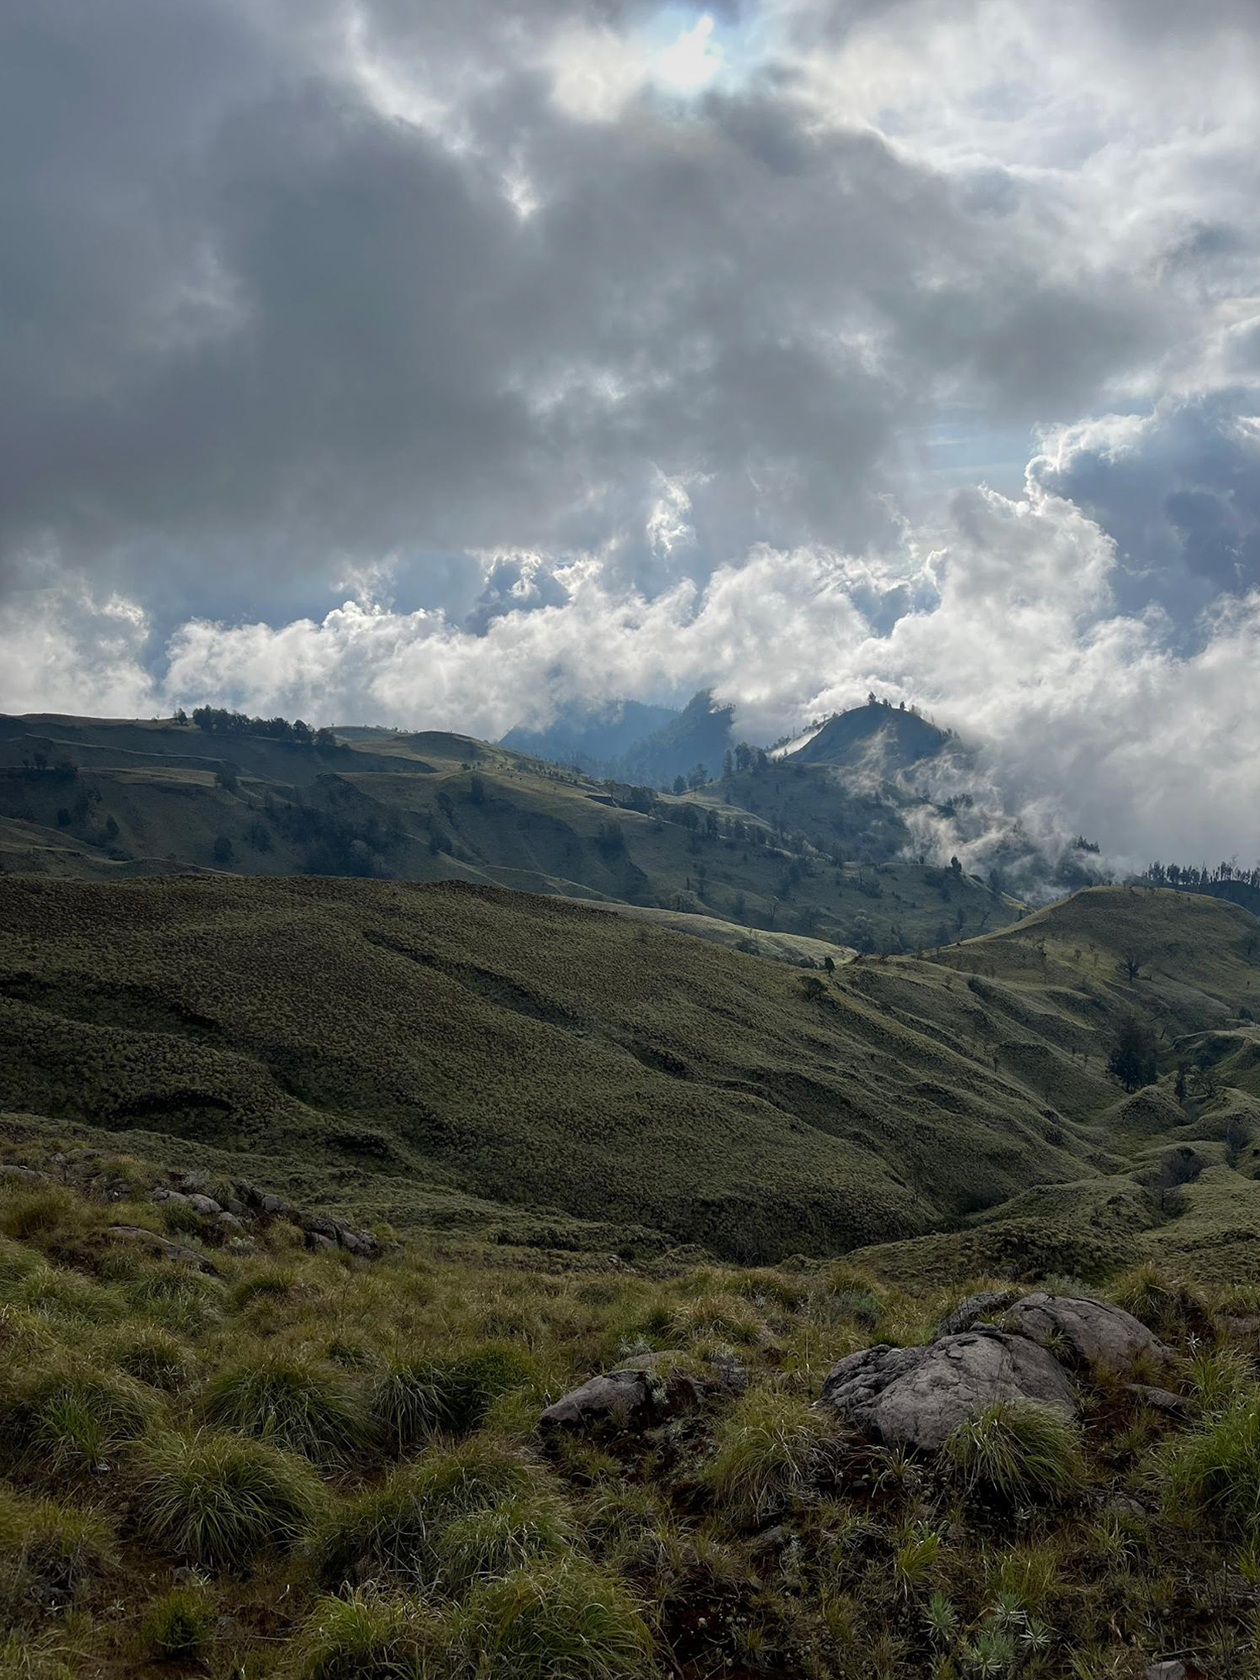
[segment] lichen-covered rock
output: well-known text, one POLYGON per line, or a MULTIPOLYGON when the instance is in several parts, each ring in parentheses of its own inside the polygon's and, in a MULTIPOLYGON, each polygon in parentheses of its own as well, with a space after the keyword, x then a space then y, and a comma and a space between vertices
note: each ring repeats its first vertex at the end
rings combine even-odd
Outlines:
POLYGON ((606 1427, 620 1429, 649 1427, 663 1419, 666 1408, 666 1386, 648 1369, 624 1368, 595 1376, 545 1409, 540 1418, 540 1426, 545 1433, 559 1429, 606 1427))
POLYGON ((1115 1304, 1094 1298, 1038 1293, 1023 1296, 1004 1313, 1003 1327, 1042 1346, 1052 1348, 1083 1367, 1096 1366, 1115 1375, 1125 1374, 1141 1360, 1161 1364, 1171 1358, 1171 1352, 1145 1325, 1115 1304))
POLYGON ((703 1367, 679 1361, 671 1353, 649 1352, 629 1357, 619 1369, 593 1377, 545 1410, 539 1422, 544 1432, 558 1428, 609 1426, 617 1428, 647 1429, 698 1407, 713 1395, 741 1395, 748 1387, 748 1373, 735 1356, 719 1353, 704 1362, 703 1367))
POLYGON ((834 1365, 825 1382, 820 1401, 872 1439, 890 1445, 937 1451, 958 1424, 996 1402, 1017 1399, 1041 1401, 1074 1416, 1078 1408, 1070 1380, 1054 1358, 1034 1342, 986 1327, 943 1337, 923 1347, 897 1348, 885 1344, 851 1354, 834 1365))
POLYGON ((136 1242, 169 1259, 192 1267, 209 1275, 218 1275, 215 1267, 206 1257, 185 1245, 172 1241, 144 1228, 120 1225, 108 1227, 109 1235, 123 1240, 136 1242))
POLYGON ((962 1332, 970 1329, 980 1320, 991 1320, 993 1316, 1013 1304, 1019 1297, 1020 1291, 1014 1287, 1005 1289, 981 1291, 970 1296, 960 1303, 940 1321, 933 1333, 933 1339, 962 1332))

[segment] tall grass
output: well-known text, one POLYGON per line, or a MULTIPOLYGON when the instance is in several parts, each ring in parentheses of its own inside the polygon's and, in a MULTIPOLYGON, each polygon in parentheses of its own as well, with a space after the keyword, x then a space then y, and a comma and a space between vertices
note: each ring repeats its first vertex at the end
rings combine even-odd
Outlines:
POLYGON ((204 1430, 192 1436, 170 1431, 153 1435, 141 1443, 135 1506, 141 1528, 153 1542, 183 1562, 223 1569, 246 1565, 264 1551, 290 1549, 305 1537, 322 1503, 321 1485, 305 1462, 268 1444, 204 1430))
POLYGON ((204 1418, 213 1426, 234 1429, 325 1464, 337 1464, 364 1450, 373 1436, 373 1424, 364 1398, 354 1383, 336 1369, 282 1354, 261 1355, 243 1360, 215 1374, 202 1393, 204 1418))
POLYGON ((1200 1428, 1167 1443, 1158 1462, 1157 1473, 1166 1509, 1172 1514, 1202 1518, 1246 1539, 1260 1524, 1260 1396, 1254 1389, 1208 1419, 1200 1428))
POLYGON ((573 1560, 535 1563, 472 1591, 451 1617, 452 1673, 456 1677, 493 1676, 493 1680, 645 1680, 655 1672, 652 1637, 637 1605, 622 1585, 591 1565, 573 1560))
POLYGON ((751 1525, 763 1520, 809 1490, 832 1434, 824 1417, 805 1401, 782 1391, 755 1389, 739 1400, 717 1427, 714 1455, 704 1471, 705 1479, 722 1508, 732 1520, 751 1525))
POLYGON ((1078 1425, 1057 1408, 1028 1400, 1011 1400, 996 1403, 958 1425, 946 1441, 942 1455, 964 1486, 1012 1502, 1030 1499, 1063 1500, 1081 1491, 1086 1478, 1078 1425))

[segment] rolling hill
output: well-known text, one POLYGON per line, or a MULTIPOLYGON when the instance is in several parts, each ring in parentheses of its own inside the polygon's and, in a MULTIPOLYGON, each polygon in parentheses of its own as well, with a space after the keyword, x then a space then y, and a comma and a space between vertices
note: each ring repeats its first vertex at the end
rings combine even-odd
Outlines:
MULTIPOLYGON (((938 1270, 988 1240, 1003 1204, 1027 1237, 1037 1221, 1016 1199, 1061 1186, 1094 1242, 1093 1198, 1119 1195, 1128 1211, 1105 1231, 1107 1254, 1166 1219, 1159 1196, 1169 1150, 1191 1146, 1199 1171, 1222 1169, 1226 1196, 1254 1210, 1250 1144, 1260 979, 1254 918, 1219 901, 1166 893, 1096 890, 933 960, 856 961, 825 980, 587 906, 467 885, 209 875, 106 883, 0 878, 0 1105, 236 1170, 260 1160, 283 1188, 357 1217, 500 1231, 507 1240, 636 1248, 692 1243, 749 1261, 924 1240, 938 1270), (1118 1023, 1137 1005, 1162 1029, 1160 1083, 1127 1099, 1105 1068, 1118 1023), (1196 1092, 1173 1100, 1174 1069, 1192 1062, 1196 1092), (1117 966, 1135 948, 1146 954, 1133 982, 1117 966)), ((1079 1235, 1059 1207, 1052 1220, 1065 1243, 1079 1235)), ((1251 1243, 1260 1216, 1229 1215, 1251 1243)), ((1085 1265, 1102 1250, 1077 1241, 1085 1265)), ((890 1267, 912 1261, 884 1248, 890 1267)))

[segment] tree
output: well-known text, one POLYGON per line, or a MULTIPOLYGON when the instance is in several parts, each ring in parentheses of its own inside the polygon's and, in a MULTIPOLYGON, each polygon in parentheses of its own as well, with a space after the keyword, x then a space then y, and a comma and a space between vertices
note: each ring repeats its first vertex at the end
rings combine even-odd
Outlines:
POLYGON ((1154 1036, 1149 1026, 1136 1015, 1130 1014, 1121 1020, 1116 1040, 1108 1060, 1108 1070, 1129 1093, 1155 1082, 1156 1075, 1156 1057, 1154 1036))
POLYGON ((707 769, 703 763, 697 763, 689 772, 686 779, 686 786, 692 791, 696 791, 705 786, 708 780, 707 769))
POLYGON ((824 969, 829 976, 834 975, 836 969, 836 965, 832 956, 828 954, 824 958, 824 969))
POLYGON ((687 783, 685 778, 680 774, 675 777, 672 786, 673 793, 677 796, 684 794, 687 790, 687 783))
POLYGON ((232 841, 228 836, 220 834, 216 838, 213 845, 213 857, 215 862, 224 865, 228 865, 233 861, 234 851, 232 841))
POLYGON ((726 748, 723 757, 723 774, 725 778, 730 778, 734 773, 734 757, 730 748, 726 748))
POLYGON ((1121 976, 1126 979, 1131 986, 1140 975, 1141 968, 1146 959, 1142 953, 1134 949, 1128 949, 1122 955, 1118 964, 1118 970, 1121 976))
POLYGON ((229 792, 236 792, 238 785, 238 774, 237 767, 232 763, 225 761, 216 769, 215 776, 216 785, 229 792))

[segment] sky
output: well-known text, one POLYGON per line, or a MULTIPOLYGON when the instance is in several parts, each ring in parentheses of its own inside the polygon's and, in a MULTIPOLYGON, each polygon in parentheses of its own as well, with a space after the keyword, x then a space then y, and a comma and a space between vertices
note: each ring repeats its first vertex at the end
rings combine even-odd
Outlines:
POLYGON ((1234 0, 732 0, 705 8, 612 0, 11 0, 0 8, 0 708, 146 716, 205 701, 310 720, 453 728, 486 737, 619 697, 681 702, 702 685, 737 705, 741 731, 766 741, 876 692, 917 704, 980 745, 1008 796, 1097 837, 1114 856, 1256 860, 1260 824, 1260 5, 1234 0))

